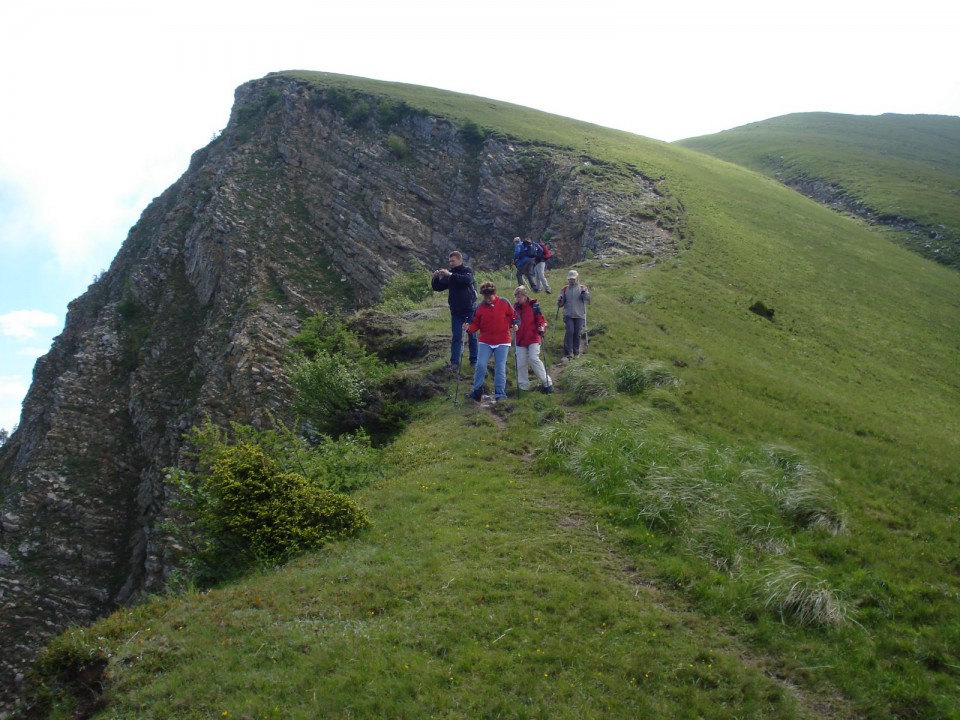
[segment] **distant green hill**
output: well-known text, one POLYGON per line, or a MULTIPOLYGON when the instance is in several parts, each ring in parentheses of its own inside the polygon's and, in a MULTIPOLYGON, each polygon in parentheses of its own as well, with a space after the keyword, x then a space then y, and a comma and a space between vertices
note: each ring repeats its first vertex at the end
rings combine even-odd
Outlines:
POLYGON ((954 267, 960 267, 960 118, 951 116, 885 114, 878 116, 859 116, 825 113, 798 113, 759 122, 711 135, 683 140, 676 143, 764 173, 817 199, 864 217, 893 231, 901 242, 922 255, 954 267))
MULTIPOLYGON (((558 383, 555 395, 527 393, 486 410, 453 395, 466 386, 445 374, 450 394, 421 401, 410 424, 383 452, 380 477, 355 495, 370 511, 373 527, 363 535, 224 587, 161 598, 63 636, 42 659, 38 705, 63 718, 78 704, 98 717, 685 718, 946 718, 960 708, 960 484, 960 273, 917 256, 862 225, 750 170, 691 150, 489 99, 321 73, 295 72, 281 78, 393 100, 510 140, 565 148, 613 195, 638 171, 659 183, 666 203, 682 212, 684 251, 664 258, 583 258, 575 265, 592 291, 586 356, 559 364, 563 326, 550 295, 541 296, 549 322, 544 348, 558 383), (82 670, 95 660, 106 670, 103 693, 91 701, 82 670), (80 690, 79 702, 57 692, 72 681, 80 690)), ((870 119, 804 115, 724 132, 723 155, 766 172, 827 179, 883 213, 955 233, 960 120, 882 117, 869 141, 870 119), (822 129, 813 152, 797 139, 804 127, 822 129)), ((413 313, 380 308, 405 335, 434 338, 445 353, 450 325, 444 297, 433 296, 413 313)), ((481 273, 509 289, 513 275, 507 270, 481 273)), ((430 358, 435 372, 445 371, 442 351, 430 358)), ((559 287, 567 268, 552 268, 552 281, 559 287)), ((706 151, 710 140, 682 143, 706 151)))

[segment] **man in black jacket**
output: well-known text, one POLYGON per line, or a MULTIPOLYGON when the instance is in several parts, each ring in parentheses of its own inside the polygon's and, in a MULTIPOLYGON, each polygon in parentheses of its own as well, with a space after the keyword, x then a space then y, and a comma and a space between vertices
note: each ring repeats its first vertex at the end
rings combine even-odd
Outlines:
MULTIPOLYGON (((472 269, 463 263, 462 253, 454 251, 449 254, 449 269, 439 269, 432 274, 431 288, 435 291, 448 291, 448 301, 451 317, 451 331, 452 335, 450 363, 453 368, 459 368, 462 349, 462 326, 472 321, 476 294, 472 269)), ((471 367, 476 365, 478 348, 476 335, 469 335, 469 358, 471 367)))

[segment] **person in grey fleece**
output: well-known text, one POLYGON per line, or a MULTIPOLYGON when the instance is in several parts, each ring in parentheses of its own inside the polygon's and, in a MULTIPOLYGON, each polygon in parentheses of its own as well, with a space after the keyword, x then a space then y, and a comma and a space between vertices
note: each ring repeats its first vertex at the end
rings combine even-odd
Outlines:
POLYGON ((586 320, 586 304, 590 302, 590 295, 588 287, 579 283, 579 278, 577 270, 569 270, 567 278, 567 284, 562 290, 557 302, 558 306, 564 309, 563 315, 565 324, 564 349, 565 357, 569 359, 580 355, 580 339, 586 320))

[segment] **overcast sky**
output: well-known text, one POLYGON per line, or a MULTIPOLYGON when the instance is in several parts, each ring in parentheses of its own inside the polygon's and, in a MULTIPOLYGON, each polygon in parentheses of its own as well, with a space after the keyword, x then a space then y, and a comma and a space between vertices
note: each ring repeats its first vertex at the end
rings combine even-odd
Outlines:
POLYGON ((822 111, 869 115, 887 112, 960 115, 960 91, 954 47, 960 26, 957 0, 871 0, 592 0, 588 2, 392 0, 258 0, 4 0, 0 14, 0 429, 16 425, 34 362, 62 329, 66 308, 110 262, 146 205, 185 172, 190 156, 226 125, 236 86, 274 71, 301 68, 424 85, 507 101, 667 141, 706 134, 793 112, 822 111))

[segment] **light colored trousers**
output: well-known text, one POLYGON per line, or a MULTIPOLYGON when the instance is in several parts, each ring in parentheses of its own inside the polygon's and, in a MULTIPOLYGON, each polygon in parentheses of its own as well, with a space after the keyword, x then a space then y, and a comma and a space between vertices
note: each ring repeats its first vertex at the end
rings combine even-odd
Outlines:
POLYGON ((521 390, 529 390, 530 386, 528 370, 528 366, 532 369, 537 378, 544 387, 552 385, 552 381, 548 375, 540 356, 540 343, 536 343, 526 346, 516 346, 517 367, 518 377, 518 384, 521 390))
POLYGON ((545 275, 546 263, 545 261, 536 262, 535 269, 535 274, 539 290, 549 290, 550 288, 545 275))

